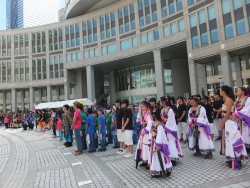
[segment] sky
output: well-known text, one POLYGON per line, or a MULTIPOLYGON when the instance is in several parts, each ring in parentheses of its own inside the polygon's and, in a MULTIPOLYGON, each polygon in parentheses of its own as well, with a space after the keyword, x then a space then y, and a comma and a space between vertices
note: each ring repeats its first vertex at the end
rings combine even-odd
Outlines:
MULTIPOLYGON (((6 28, 6 0, 0 0, 0 30, 5 30, 6 28)), ((65 0, 60 0, 61 6, 61 8, 64 8, 65 2, 65 0)))

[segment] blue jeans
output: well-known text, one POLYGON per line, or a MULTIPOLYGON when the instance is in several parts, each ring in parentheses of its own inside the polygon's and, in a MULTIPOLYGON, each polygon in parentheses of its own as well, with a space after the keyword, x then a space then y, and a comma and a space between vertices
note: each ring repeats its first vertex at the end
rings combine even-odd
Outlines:
POLYGON ((99 145, 98 141, 98 137, 97 133, 94 133, 94 135, 95 147, 98 148, 98 143, 99 145))
POLYGON ((101 147, 100 149, 102 150, 106 150, 106 134, 104 133, 102 133, 101 147))
POLYGON ((74 129, 75 139, 77 147, 77 149, 79 152, 83 152, 82 142, 80 133, 81 131, 81 129, 74 129))
POLYGON ((133 144, 137 144, 138 139, 137 134, 137 130, 134 130, 133 133, 133 144))
POLYGON ((108 144, 112 144, 113 143, 111 130, 108 130, 107 132, 108 140, 108 144))
POLYGON ((96 146, 94 136, 94 134, 89 134, 90 143, 89 144, 89 150, 91 151, 95 151, 96 150, 96 146))
POLYGON ((117 131, 112 131, 112 135, 114 143, 114 146, 118 148, 120 148, 120 143, 118 142, 117 135, 117 131))
POLYGON ((82 141, 82 145, 83 149, 87 149, 86 136, 85 130, 86 132, 85 128, 84 130, 80 130, 82 131, 82 135, 81 139, 82 141))
POLYGON ((62 140, 63 136, 63 134, 61 130, 58 130, 58 132, 60 140, 62 140))

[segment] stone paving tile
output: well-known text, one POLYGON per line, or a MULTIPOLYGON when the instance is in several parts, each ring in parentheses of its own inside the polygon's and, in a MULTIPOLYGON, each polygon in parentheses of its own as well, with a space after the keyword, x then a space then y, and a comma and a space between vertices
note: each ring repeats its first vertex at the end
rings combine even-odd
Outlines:
POLYGON ((35 141, 31 142, 32 147, 33 145, 34 150, 38 150, 47 149, 54 148, 55 146, 51 144, 51 143, 46 140, 41 140, 39 141, 35 141))
POLYGON ((8 161, 9 157, 3 157, 1 158, 0 156, 0 176, 4 170, 5 167, 8 161))
POLYGON ((8 135, 16 145, 16 157, 13 165, 12 170, 9 177, 6 181, 3 187, 3 188, 22 187, 27 176, 28 172, 28 167, 29 153, 27 148, 25 144, 22 140, 17 137, 10 134, 8 135))
POLYGON ((62 187, 69 188, 74 188, 78 187, 77 184, 77 183, 74 177, 74 172, 73 174, 72 168, 63 168, 65 169, 61 169, 50 171, 42 172, 38 172, 36 178, 34 185, 34 188, 45 188, 43 187, 54 188, 62 187))
POLYGON ((23 138, 28 141, 35 141, 42 140, 45 138, 34 135, 30 135, 32 136, 24 136, 23 138))
POLYGON ((9 145, 9 141, 8 143, 7 139, 3 138, 5 137, 0 136, 0 146, 2 147, 4 145, 9 145))
POLYGON ((245 187, 246 187, 250 188, 250 181, 245 181, 247 182, 238 183, 241 185, 245 187))
POLYGON ((69 162, 66 159, 58 149, 52 149, 54 150, 49 150, 36 152, 36 156, 38 167, 39 168, 45 167, 59 165, 66 164, 69 162))
MULTIPOLYGON (((212 182, 217 180, 229 178, 246 174, 250 173, 249 168, 248 162, 243 162, 243 168, 239 171, 234 171, 227 167, 226 165, 224 156, 220 156, 218 153, 220 147, 220 143, 216 141, 215 145, 217 150, 214 155, 213 159, 209 160, 206 160, 202 157, 194 157, 193 154, 194 152, 189 151, 187 147, 183 146, 182 149, 183 149, 184 157, 179 160, 170 177, 168 178, 152 179, 151 183, 153 187, 154 186, 161 186, 161 182, 167 186, 174 187, 178 187, 183 182, 187 185, 200 185, 204 183, 212 182)), ((108 160, 107 164, 112 171, 116 174, 125 182, 128 187, 136 187, 139 183, 140 187, 147 186, 146 181, 151 179, 150 174, 145 168, 138 167, 138 169, 135 169, 135 162, 131 159, 120 159, 110 162, 108 160)))

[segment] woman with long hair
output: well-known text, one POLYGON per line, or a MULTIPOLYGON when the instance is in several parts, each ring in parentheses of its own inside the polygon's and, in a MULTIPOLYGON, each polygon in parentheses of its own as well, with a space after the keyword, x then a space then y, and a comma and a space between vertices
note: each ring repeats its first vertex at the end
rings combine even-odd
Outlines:
POLYGON ((72 145, 73 139, 72 137, 73 133, 71 129, 71 123, 72 125, 71 117, 69 109, 70 110, 69 104, 68 106, 67 104, 63 106, 63 109, 64 113, 62 115, 63 124, 64 132, 64 137, 66 140, 67 141, 63 144, 67 147, 71 147, 72 145))
MULTIPOLYGON (((138 111, 137 121, 141 126, 140 136, 138 141, 137 148, 138 150, 140 147, 141 151, 141 158, 143 163, 139 165, 142 166, 146 166, 146 169, 149 169, 150 159, 150 149, 149 145, 151 141, 151 128, 153 124, 153 123, 150 117, 150 103, 145 100, 146 101, 142 101, 139 107, 139 113, 138 111)), ((134 156, 137 156, 137 152, 136 155, 134 156)))
POLYGON ((223 116, 222 120, 220 124, 220 128, 225 130, 225 139, 226 140, 222 139, 222 149, 221 153, 223 154, 225 149, 225 155, 227 159, 231 159, 227 162, 229 167, 233 169, 240 169, 241 165, 241 159, 245 157, 247 157, 247 155, 244 143, 243 143, 241 135, 238 129, 238 125, 239 121, 235 113, 234 112, 234 104, 235 96, 232 88, 228 86, 225 85, 220 88, 220 93, 224 100, 225 101, 222 107, 222 116, 223 116))
POLYGON ((206 115, 206 111, 204 107, 199 104, 199 100, 197 96, 194 96, 190 98, 190 103, 192 107, 190 109, 188 115, 189 135, 189 141, 188 145, 190 150, 196 150, 196 152, 193 156, 202 156, 202 152, 207 152, 206 156, 205 154, 205 159, 209 159, 213 157, 212 152, 213 151, 215 150, 213 142, 210 136, 210 129, 209 122, 206 115))
POLYGON ((178 128, 176 124, 175 116, 174 112, 171 107, 170 101, 170 97, 168 95, 165 97, 161 97, 160 100, 160 105, 162 106, 161 115, 162 122, 164 125, 164 129, 166 133, 169 143, 168 144, 170 152, 170 156, 173 166, 177 165, 176 164, 176 160, 183 156, 180 144, 178 138, 178 132, 177 134, 178 128))
POLYGON ((242 139, 248 153, 250 152, 250 96, 250 90, 244 87, 240 87, 237 91, 237 98, 235 104, 235 112, 238 116, 240 121, 242 132, 242 139))
POLYGON ((151 176, 156 178, 162 176, 160 175, 166 174, 167 177, 171 175, 172 164, 170 158, 170 153, 168 143, 169 145, 169 141, 165 133, 164 127, 164 123, 162 123, 161 113, 160 109, 155 107, 152 113, 154 121, 153 127, 151 131, 152 137, 152 148, 151 155, 152 155, 150 168, 151 176))

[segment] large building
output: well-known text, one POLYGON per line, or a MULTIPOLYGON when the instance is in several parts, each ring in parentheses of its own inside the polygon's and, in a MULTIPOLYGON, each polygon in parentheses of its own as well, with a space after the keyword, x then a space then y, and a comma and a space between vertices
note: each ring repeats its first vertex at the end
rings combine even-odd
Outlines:
POLYGON ((52 24, 22 29, 16 29, 9 31, 0 31, 0 109, 16 111, 18 109, 32 109, 36 103, 82 98, 86 97, 99 103, 109 99, 112 103, 117 98, 128 98, 132 103, 136 103, 147 98, 154 96, 158 98, 167 94, 174 96, 182 95, 187 96, 193 94, 201 93, 202 87, 209 96, 223 84, 235 87, 250 84, 250 35, 249 31, 250 5, 250 0, 125 0, 116 1, 109 0, 105 1, 95 0, 72 0, 65 8, 65 14, 66 20, 52 24), (77 11, 80 5, 87 7, 81 12, 77 11))
POLYGON ((24 28, 31 27, 48 24, 53 23, 58 21, 58 11, 60 8, 60 0, 6 0, 6 29, 24 28))

